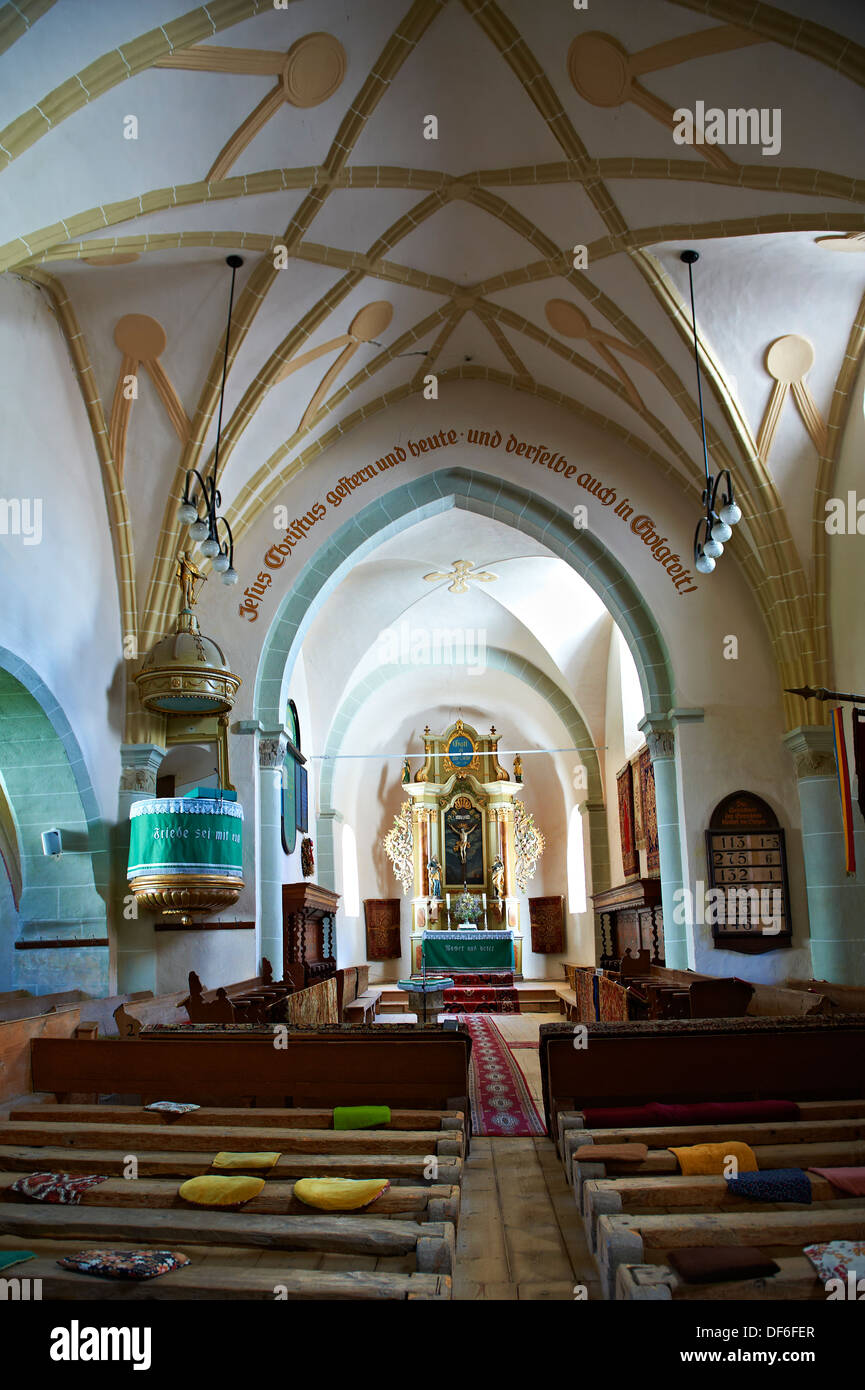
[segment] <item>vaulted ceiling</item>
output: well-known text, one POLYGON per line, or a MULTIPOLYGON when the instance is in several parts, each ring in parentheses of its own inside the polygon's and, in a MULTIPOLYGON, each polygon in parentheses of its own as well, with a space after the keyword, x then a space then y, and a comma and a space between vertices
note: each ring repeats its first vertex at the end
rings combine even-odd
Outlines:
POLYGON ((169 581, 181 531, 176 515, 186 468, 211 468, 229 286, 225 255, 242 255, 231 326, 220 477, 224 507, 238 539, 337 438, 422 387, 423 378, 484 380, 541 398, 627 441, 653 472, 692 494, 697 517, 703 470, 683 247, 701 250, 695 274, 711 463, 732 469, 745 519, 731 547, 760 602, 784 684, 830 683, 824 512, 865 338, 865 174, 862 151, 865 7, 823 0, 818 25, 806 0, 776 6, 732 0, 611 0, 582 12, 562 0, 285 0, 220 0, 184 14, 180 0, 147 0, 147 33, 132 0, 22 0, 0 7, 0 268, 42 286, 67 337, 94 433, 116 552, 125 630, 144 647, 165 629, 174 604, 169 581), (673 111, 704 106, 774 111, 781 145, 676 143, 673 111), (138 374, 138 399, 125 399, 123 379, 138 374))

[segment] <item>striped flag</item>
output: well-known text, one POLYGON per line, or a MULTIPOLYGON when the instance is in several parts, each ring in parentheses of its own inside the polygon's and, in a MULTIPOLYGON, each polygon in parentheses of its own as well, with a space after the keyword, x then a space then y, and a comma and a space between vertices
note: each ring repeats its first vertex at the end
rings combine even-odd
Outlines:
POLYGON ((831 711, 835 757, 838 776, 845 850, 845 865, 848 876, 854 875, 856 867, 852 805, 850 779, 846 748, 842 706, 837 706, 831 711))

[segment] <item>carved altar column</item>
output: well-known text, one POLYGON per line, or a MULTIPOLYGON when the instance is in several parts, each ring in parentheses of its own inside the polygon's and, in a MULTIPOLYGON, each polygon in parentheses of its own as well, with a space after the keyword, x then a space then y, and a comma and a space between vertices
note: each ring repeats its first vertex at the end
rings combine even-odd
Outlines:
MULTIPOLYGON (((846 877, 844 843, 832 730, 827 726, 802 726, 788 733, 783 739, 793 758, 797 774, 802 823, 802 845, 810 926, 810 943, 813 978, 834 983, 865 985, 865 885, 861 880, 861 866, 856 878, 846 877)), ((862 818, 854 799, 853 808, 857 865, 865 864, 865 836, 862 832, 862 818)))
POLYGON ((645 733, 654 772, 657 829, 660 865, 662 907, 665 936, 665 960, 668 968, 685 969, 691 967, 690 953, 693 948, 693 922, 677 923, 676 918, 682 916, 681 908, 677 911, 677 904, 682 898, 682 861, 675 756, 675 735, 668 720, 646 716, 637 726, 645 733))
MULTIPOLYGON (((156 774, 165 755, 165 747, 150 743, 121 745, 121 772, 118 801, 119 837, 117 863, 119 871, 115 894, 123 900, 130 893, 125 872, 129 839, 129 809, 135 801, 156 795, 156 774)), ((136 918, 128 920, 123 916, 117 923, 117 990, 124 993, 150 989, 156 994, 156 960, 152 919, 140 921, 136 918)))
POLYGON ((283 729, 270 732, 262 731, 258 738, 259 785, 259 812, 257 830, 258 845, 257 850, 260 937, 259 942, 259 957, 265 956, 275 965, 283 959, 282 906, 282 842, 281 835, 283 768, 287 747, 287 735, 283 729))

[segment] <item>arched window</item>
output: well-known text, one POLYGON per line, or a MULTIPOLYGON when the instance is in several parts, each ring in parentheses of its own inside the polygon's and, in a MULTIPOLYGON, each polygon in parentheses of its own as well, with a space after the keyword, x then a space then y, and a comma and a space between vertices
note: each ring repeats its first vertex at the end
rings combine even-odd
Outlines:
POLYGON ((344 824, 342 830, 342 885, 343 907, 345 914, 350 917, 358 917, 360 913, 359 884, 356 838, 351 825, 344 824))
POLYGON ((288 700, 285 722, 289 741, 283 768, 282 809, 282 840, 284 852, 289 855, 295 850, 298 829, 304 835, 308 830, 308 777, 304 759, 301 753, 300 722, 294 700, 288 700))
POLYGON ((582 816, 578 806, 574 806, 571 811, 568 824, 567 853, 568 909, 570 913, 581 913, 587 910, 585 862, 582 816))

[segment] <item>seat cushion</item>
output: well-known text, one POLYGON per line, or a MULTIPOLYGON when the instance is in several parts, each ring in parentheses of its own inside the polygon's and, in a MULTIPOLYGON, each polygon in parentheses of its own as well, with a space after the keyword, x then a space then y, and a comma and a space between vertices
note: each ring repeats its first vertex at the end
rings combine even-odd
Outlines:
POLYGON ((391 1111, 389 1106, 381 1105, 335 1107, 333 1112, 334 1130, 366 1129, 389 1124, 391 1119, 391 1111))
POLYGON ((759 1168, 751 1146, 741 1141, 729 1140, 724 1142, 704 1143, 685 1147, 671 1146, 670 1150, 677 1158, 681 1173, 687 1175, 723 1175, 729 1159, 735 1158, 737 1165, 737 1172, 756 1172, 759 1168))
POLYGON ((265 1186, 265 1179, 245 1176, 226 1176, 204 1175, 187 1180, 180 1185, 178 1191, 181 1198, 194 1205, 202 1207, 234 1207, 239 1206, 257 1196, 265 1186))
POLYGON ((32 1200, 53 1204, 75 1205, 80 1204, 83 1194, 90 1188, 107 1180, 106 1176, 98 1175, 82 1175, 48 1171, 33 1172, 18 1179, 11 1185, 11 1191, 28 1197, 32 1200))
POLYGON ((62 1268, 73 1270, 85 1274, 120 1280, 143 1280, 153 1278, 189 1264, 189 1257, 181 1253, 158 1250, 132 1250, 88 1249, 58 1260, 57 1264, 62 1268))
POLYGON ((357 1180, 337 1178, 317 1179, 301 1179, 294 1184, 294 1196, 307 1205, 330 1211, 343 1211, 359 1209, 377 1200, 391 1186, 387 1179, 375 1179, 357 1180))
POLYGON ((222 1170, 269 1170, 277 1163, 281 1153, 273 1151, 247 1152, 238 1152, 220 1151, 212 1161, 212 1167, 222 1170))
POLYGON ((669 1250, 668 1257, 670 1264, 684 1281, 690 1283, 709 1283, 718 1281, 766 1277, 778 1273, 779 1266, 759 1249, 736 1246, 704 1246, 669 1250))

